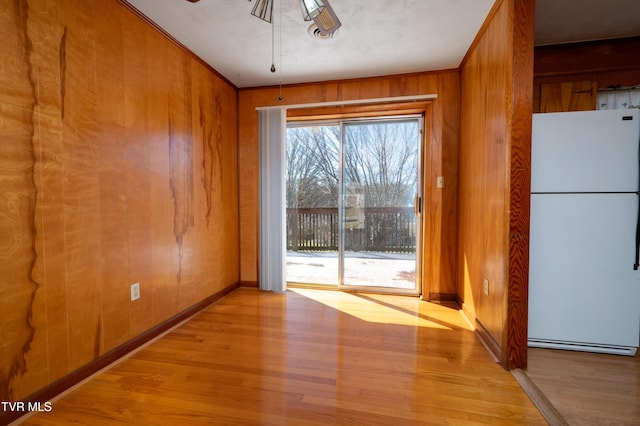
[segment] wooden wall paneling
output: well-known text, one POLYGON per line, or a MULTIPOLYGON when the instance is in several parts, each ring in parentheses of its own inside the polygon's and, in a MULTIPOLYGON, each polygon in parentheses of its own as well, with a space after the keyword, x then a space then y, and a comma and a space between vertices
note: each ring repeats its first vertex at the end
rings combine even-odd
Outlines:
POLYGON ((223 193, 222 164, 224 152, 224 143, 222 125, 223 116, 219 98, 223 95, 215 91, 213 80, 207 76, 205 68, 194 62, 194 69, 199 77, 195 80, 199 83, 198 95, 193 98, 197 105, 196 114, 194 118, 194 128, 199 130, 200 136, 198 165, 197 169, 201 175, 199 179, 198 191, 200 195, 200 227, 207 238, 202 243, 201 248, 204 262, 208 266, 203 272, 203 282, 208 284, 202 289, 206 296, 211 289, 221 289, 226 267, 222 262, 222 256, 225 239, 223 229, 226 213, 218 209, 222 204, 223 193), (220 271, 220 274, 212 274, 208 271, 220 271))
MULTIPOLYGON (((194 79, 199 88, 198 93, 192 100, 194 111, 192 119, 194 132, 204 138, 197 145, 198 158, 194 160, 194 169, 197 174, 196 183, 199 211, 198 225, 206 239, 201 240, 204 258, 210 269, 216 268, 221 272, 213 276, 205 271, 203 278, 209 288, 204 287, 197 291, 207 292, 229 278, 235 282, 239 280, 239 247, 238 206, 238 168, 237 97, 236 92, 223 81, 207 77, 202 67, 194 61, 193 68, 198 77, 194 79)), ((248 169, 243 166, 243 173, 248 169)))
POLYGON ((640 61, 637 55, 629 54, 640 49, 640 37, 627 38, 536 47, 534 53, 534 112, 542 112, 596 109, 596 90, 603 88, 627 87, 640 84, 640 61), (547 106, 543 108, 539 98, 543 91, 545 95, 547 106), (590 87, 592 96, 588 96, 590 87), (581 92, 572 96, 575 91, 581 92))
POLYGON ((60 50, 61 81, 60 85, 63 150, 63 171, 67 289, 70 369, 74 369, 96 358, 100 353, 102 346, 101 292, 100 201, 98 168, 99 164, 99 153, 96 141, 96 94, 95 79, 86 77, 95 75, 95 19, 92 8, 84 7, 81 1, 73 2, 69 1, 59 5, 60 18, 66 23, 60 50))
POLYGON ((205 136, 200 121, 202 115, 200 110, 201 104, 206 111, 208 118, 205 127, 211 128, 214 118, 211 113, 211 93, 201 94, 197 92, 207 86, 199 74, 200 68, 198 62, 189 57, 189 81, 192 89, 186 102, 190 104, 191 111, 187 128, 191 138, 192 163, 191 172, 193 182, 192 195, 194 218, 193 230, 191 234, 192 242, 192 253, 191 258, 195 265, 202 265, 192 270, 193 300, 188 306, 206 296, 208 288, 212 286, 217 277, 208 276, 207 271, 212 270, 213 255, 217 242, 212 239, 212 230, 207 227, 208 202, 213 175, 211 166, 206 173, 203 167, 206 155, 207 165, 211 162, 210 149, 205 150, 205 145, 209 145, 211 141, 210 136, 205 136))
POLYGON ((101 311, 102 315, 103 353, 113 349, 127 341, 129 337, 130 319, 128 314, 123 314, 123 307, 128 307, 130 298, 129 279, 129 260, 128 193, 126 175, 126 153, 125 112, 123 108, 125 94, 124 79, 123 23, 122 10, 115 2, 102 2, 95 7, 96 15, 105 19, 96 19, 96 80, 98 134, 95 141, 98 145, 99 153, 99 181, 100 197, 102 272, 101 311))
POLYGON ((31 307, 30 317, 25 317, 32 330, 31 341, 24 354, 24 362, 27 367, 23 376, 15 379, 13 391, 16 395, 31 391, 47 383, 49 376, 47 350, 47 334, 43 332, 47 324, 46 307, 46 268, 44 263, 46 251, 44 245, 45 241, 43 219, 42 174, 43 176, 42 139, 41 132, 42 126, 40 90, 40 70, 37 66, 41 40, 43 33, 47 29, 29 17, 34 11, 28 4, 21 4, 21 10, 23 34, 27 49, 24 56, 20 58, 26 60, 29 70, 28 77, 32 86, 36 89, 34 93, 36 102, 33 106, 31 119, 34 126, 30 141, 33 165, 31 172, 31 179, 35 191, 33 216, 28 219, 32 221, 34 234, 32 242, 35 256, 31 265, 30 280, 37 285, 30 302, 31 307))
POLYGON ((637 68, 626 70, 602 72, 598 72, 595 79, 598 88, 614 88, 634 86, 640 86, 640 64, 637 68))
POLYGON ((361 80, 351 80, 343 82, 338 86, 340 99, 356 99, 379 98, 383 97, 383 93, 388 93, 389 83, 387 79, 365 79, 361 80))
POLYGON ((213 96, 212 87, 202 73, 202 68, 198 62, 190 58, 190 70, 189 79, 192 85, 192 93, 188 100, 191 110, 191 120, 188 124, 193 142, 192 148, 193 164, 192 171, 193 185, 194 224, 193 235, 193 252, 200 267, 194 269, 193 274, 194 295, 196 300, 206 297, 209 288, 214 287, 219 277, 210 275, 208 271, 216 270, 214 265, 218 262, 215 254, 220 243, 219 232, 211 222, 211 217, 213 206, 213 187, 219 185, 220 175, 219 165, 214 165, 214 153, 216 146, 213 127, 218 118, 212 114, 213 96))
POLYGON ((0 231, 0 309, 4 315, 0 331, 0 399, 17 400, 46 390, 55 381, 66 382, 78 368, 90 371, 95 359, 112 349, 121 350, 166 319, 177 316, 179 307, 197 306, 238 283, 237 114, 237 89, 114 0, 88 7, 80 0, 44 0, 36 2, 3 1, 0 5, 0 50, 4 59, 0 71, 0 231), (189 155, 190 145, 202 146, 202 134, 193 131, 191 100, 204 98, 201 116, 211 120, 222 155, 217 161, 228 171, 225 184, 219 175, 208 185, 216 191, 224 184, 224 197, 210 202, 213 220, 226 223, 224 231, 207 232, 198 220, 207 216, 203 194, 193 197, 188 190, 193 179, 203 180, 205 174, 191 170, 203 163, 203 155, 189 155), (175 217, 197 208, 196 226, 203 234, 185 245, 187 262, 180 263, 175 217), (177 272, 186 264, 195 290, 180 303, 177 272), (129 283, 141 282, 142 299, 129 303, 129 283), (224 252, 229 266, 213 253, 224 252), (214 109, 213 100, 219 90, 222 97, 214 109), (213 110, 225 112, 223 119, 217 118, 213 110), (199 64, 195 73, 190 62, 199 64))
POLYGON ((37 181, 35 163, 38 157, 37 136, 37 72, 32 65, 32 34, 29 30, 28 5, 4 2, 0 18, 0 33, 3 39, 3 45, 10 55, 3 55, 3 64, 0 68, 0 181, 3 190, 0 197, 0 295, 0 304, 3 314, 3 320, 0 326, 0 357, 3 361, 0 367, 0 400, 10 400, 14 398, 20 385, 20 379, 27 371, 26 355, 36 335, 33 320, 35 298, 43 283, 35 281, 41 278, 41 273, 34 275, 38 252, 36 245, 37 231, 36 227, 37 181))
POLYGON ((574 111, 595 110, 597 105, 597 81, 587 80, 579 81, 568 81, 556 83, 542 83, 540 87, 539 112, 559 112, 574 111))
POLYGON ((640 57, 630 52, 638 52, 640 48, 640 37, 623 38, 536 47, 534 55, 534 72, 537 77, 546 77, 586 73, 595 73, 631 70, 640 68, 640 57))
MULTIPOLYGON (((458 219, 459 245, 457 253, 459 266, 458 273, 458 296, 469 316, 475 319, 478 315, 476 307, 482 294, 478 292, 479 283, 482 279, 477 258, 480 254, 479 241, 484 240, 484 229, 481 217, 483 195, 482 181, 479 177, 483 174, 482 161, 473 161, 484 157, 483 146, 479 143, 472 143, 468 142, 477 131, 477 123, 472 120, 471 113, 468 108, 462 107, 460 117, 460 131, 458 197, 459 206, 458 219)), ((465 90, 467 77, 463 74, 461 78, 462 89, 465 90)), ((463 91, 462 96, 463 102, 473 102, 463 91)))
POLYGON ((511 94, 510 101, 511 113, 509 152, 509 182, 505 189, 508 193, 509 203, 509 231, 507 244, 509 252, 507 300, 507 314, 502 338, 503 344, 507 348, 503 363, 507 369, 525 369, 527 365, 528 343, 528 291, 529 257, 530 199, 532 119, 534 26, 535 6, 534 1, 517 1, 513 3, 510 20, 512 36, 511 94))
MULTIPOLYGON (((597 91, 601 89, 615 89, 615 88, 636 86, 640 84, 640 66, 634 69, 593 72, 573 73, 564 75, 560 74, 551 76, 535 76, 533 90, 534 98, 533 111, 537 113, 541 112, 541 95, 542 87, 545 86, 547 91, 551 91, 551 96, 555 96, 559 100, 562 96, 561 92, 562 88, 561 83, 565 84, 565 92, 571 92, 576 89, 572 86, 577 82, 581 82, 582 86, 580 89, 581 93, 577 93, 579 104, 584 104, 581 110, 597 109, 597 91), (592 96, 589 96, 589 89, 591 89, 592 96)), ((576 98, 572 101, 576 104, 576 98)), ((548 113, 551 109, 547 107, 548 113)), ((560 100, 555 102, 559 104, 560 100)), ((561 110, 558 106, 557 110, 561 110)))
POLYGON ((442 215, 440 219, 442 221, 441 252, 447 255, 440 257, 438 278, 434 277, 431 281, 440 283, 440 293, 457 295, 458 284, 456 277, 457 257, 458 218, 459 210, 458 202, 459 168, 459 145, 460 111, 461 104, 460 95, 460 72, 456 69, 455 72, 444 73, 440 74, 438 84, 441 102, 435 102, 436 108, 442 108, 441 119, 437 120, 442 123, 441 135, 442 141, 442 175, 445 179, 445 186, 446 190, 442 192, 442 215))
POLYGON ((497 3, 462 67, 462 97, 460 163, 460 210, 459 265, 460 295, 466 311, 474 318, 492 349, 505 368, 526 368, 528 244, 528 206, 532 99, 533 1, 517 2, 513 0, 504 0, 497 3), (487 295, 484 290, 485 279, 489 282, 487 295))
POLYGON ((215 225, 222 233, 223 244, 214 255, 218 257, 223 273, 223 282, 240 282, 239 220, 239 193, 238 136, 238 106, 237 91, 218 78, 214 82, 214 113, 217 118, 215 126, 216 142, 219 146, 218 151, 219 158, 214 157, 214 167, 220 167, 220 180, 212 198, 213 205, 217 207, 217 216, 213 216, 215 225))
POLYGON ((208 296, 210 289, 223 289, 223 281, 227 275, 227 269, 233 266, 224 264, 224 247, 226 234, 223 228, 226 218, 229 213, 219 210, 223 202, 224 189, 223 184, 223 163, 226 153, 223 129, 223 117, 220 99, 225 93, 215 91, 215 82, 205 74, 203 67, 197 66, 202 86, 198 98, 203 107, 199 114, 202 118, 202 122, 209 124, 201 126, 209 135, 204 137, 201 143, 201 150, 200 169, 203 176, 200 191, 202 197, 201 218, 202 227, 208 237, 202 249, 208 267, 205 272, 205 280, 208 284, 204 290, 208 296), (208 272, 218 270, 220 274, 212 274, 208 272))
POLYGON ((194 155, 194 200, 197 207, 196 228, 198 251, 201 257, 200 262, 205 267, 199 269, 197 293, 204 297, 210 295, 212 290, 216 291, 223 288, 223 283, 228 279, 237 282, 239 271, 238 267, 237 206, 238 201, 237 188, 237 151, 236 146, 237 130, 237 101, 235 91, 230 89, 224 82, 213 78, 198 61, 193 60, 191 65, 194 87, 192 123, 195 144, 193 149, 194 155))
POLYGON ((460 250, 461 271, 467 271, 467 275, 459 278, 464 281, 462 300, 474 312, 477 319, 499 345, 502 331, 503 301, 505 297, 507 252, 504 243, 506 238, 505 219, 506 204, 504 189, 506 182, 506 134, 507 123, 505 98, 506 86, 507 59, 505 54, 508 50, 507 40, 508 8, 503 1, 502 6, 496 10, 480 41, 476 45, 462 70, 462 103, 460 160, 460 250), (489 280, 490 290, 488 295, 483 294, 484 279, 489 280))
POLYGON ((178 250, 178 270, 176 276, 178 283, 178 309, 182 310, 194 303, 197 298, 197 273, 196 268, 197 262, 195 248, 198 238, 195 234, 194 175, 194 146, 191 133, 193 110, 192 99, 192 83, 190 79, 191 67, 190 59, 181 52, 178 59, 174 64, 176 71, 175 80, 169 96, 169 142, 170 164, 170 185, 173 202, 173 231, 178 250))
MULTIPOLYGON (((492 64, 487 40, 498 30, 493 29, 500 18, 504 21, 505 9, 501 8, 496 12, 481 39, 469 56, 461 73, 462 101, 460 155, 460 244, 459 253, 463 275, 459 278, 464 281, 461 297, 465 306, 484 327, 489 329, 494 340, 498 340, 502 330, 496 334, 494 317, 486 316, 482 305, 489 305, 483 293, 483 283, 486 278, 492 283, 495 294, 499 294, 499 287, 504 287, 503 283, 498 283, 498 276, 489 276, 489 265, 485 265, 485 261, 493 258, 497 263, 504 259, 489 256, 490 243, 486 242, 487 238, 496 238, 491 233, 493 218, 489 217, 488 206, 498 200, 487 200, 491 196, 490 179, 487 172, 492 141, 491 129, 486 127, 496 120, 501 120, 504 127, 504 118, 500 119, 500 102, 494 96, 500 92, 490 87, 487 80, 494 77, 500 85, 501 79, 497 69, 485 70, 479 66, 483 63, 492 64), (488 99, 495 99, 495 104, 490 104, 480 92, 480 88, 486 90, 488 99)), ((500 303, 496 308, 497 313, 502 315, 500 303)), ((498 61, 493 64, 499 68, 503 63, 498 61)), ((503 50, 507 47, 501 42, 500 46, 503 50)), ((492 312, 486 308, 487 314, 492 312)))
MULTIPOLYGON (((45 274, 44 281, 45 285, 46 323, 44 328, 36 329, 36 335, 41 334, 46 335, 48 382, 59 379, 70 371, 69 327, 67 323, 68 295, 66 261, 63 165, 64 153, 61 108, 62 97, 61 84, 62 80, 61 57, 65 28, 58 15, 58 4, 54 1, 48 1, 39 4, 30 15, 37 26, 37 41, 34 45, 34 52, 37 52, 36 66, 38 70, 40 167, 38 172, 41 184, 39 191, 40 217, 38 221, 41 227, 40 237, 42 241, 42 257, 45 274)), ((29 366, 36 362, 37 351, 30 351, 27 358, 29 366)), ((29 394, 33 389, 22 389, 21 395, 29 394)))
POLYGON ((449 299, 457 294, 456 274, 457 230, 458 135, 459 129, 460 88, 459 72, 453 70, 424 78, 437 78, 436 82, 421 82, 421 86, 426 86, 422 91, 434 86, 438 88, 438 99, 432 103, 431 117, 427 117, 431 133, 425 145, 425 157, 428 162, 425 166, 424 195, 430 204, 427 209, 432 213, 425 218, 425 249, 423 279, 423 291, 428 299, 449 299), (436 180, 437 176, 443 176, 445 188, 437 189, 436 180))
POLYGON ((136 335, 149 328, 153 323, 151 290, 153 277, 152 260, 152 230, 149 223, 153 210, 151 203, 151 186, 154 179, 150 172, 150 163, 151 143, 148 135, 152 133, 149 123, 150 107, 148 93, 149 78, 148 57, 151 53, 148 48, 146 40, 146 27, 137 17, 126 12, 123 16, 124 42, 124 78, 125 84, 124 105, 126 136, 126 168, 125 180, 127 184, 127 217, 129 249, 129 273, 128 284, 140 282, 141 299, 128 303, 130 322, 129 336, 136 335))
POLYGON ((169 143, 169 95, 166 88, 169 75, 172 81, 177 80, 177 76, 174 71, 174 61, 179 61, 180 53, 177 49, 166 49, 167 40, 160 34, 154 31, 145 31, 148 50, 147 59, 147 84, 146 97, 148 101, 148 124, 150 132, 147 136, 150 173, 153 178, 150 183, 150 202, 151 208, 148 226, 152 229, 151 266, 153 274, 149 283, 142 288, 145 297, 150 298, 153 322, 155 324, 165 320, 179 312, 178 305, 178 248, 174 234, 174 206, 171 189, 170 175, 171 167, 169 143))
POLYGON ((257 95, 264 93, 257 90, 240 90, 238 100, 238 121, 239 125, 238 134, 239 191, 239 233, 240 255, 240 279, 242 283, 254 284, 258 282, 258 250, 259 244, 258 229, 259 171, 258 126, 258 113, 255 109, 262 102, 267 102, 266 99, 256 99, 257 95))

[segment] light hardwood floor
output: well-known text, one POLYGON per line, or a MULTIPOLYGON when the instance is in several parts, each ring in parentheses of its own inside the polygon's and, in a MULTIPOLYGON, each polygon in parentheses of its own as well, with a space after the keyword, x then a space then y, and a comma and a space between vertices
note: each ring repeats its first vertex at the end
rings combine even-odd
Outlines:
POLYGON ((444 424, 465 425, 470 424, 509 425, 547 424, 512 376, 493 361, 458 310, 408 297, 354 294, 312 289, 295 289, 282 294, 263 293, 254 289, 240 288, 184 324, 52 403, 52 411, 31 416, 23 424, 36 425, 88 424, 183 425, 221 424, 363 425, 444 424))
POLYGON ((640 425, 640 356, 632 357, 546 349, 530 348, 528 354, 528 366, 527 375, 541 391, 570 425, 640 425))

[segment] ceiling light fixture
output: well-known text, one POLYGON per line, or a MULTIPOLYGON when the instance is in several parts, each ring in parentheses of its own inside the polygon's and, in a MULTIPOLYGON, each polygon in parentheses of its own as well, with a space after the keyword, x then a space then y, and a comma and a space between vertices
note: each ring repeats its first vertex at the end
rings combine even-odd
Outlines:
POLYGON ((329 4, 328 0, 324 0, 324 8, 313 20, 317 27, 319 31, 320 35, 322 39, 332 38, 340 27, 341 27, 341 23, 330 4, 329 4))
POLYGON ((323 0, 300 0, 300 4, 304 20, 307 21, 313 20, 316 17, 324 10, 325 6, 323 0))
MULTIPOLYGON (((337 29, 341 27, 341 23, 327 0, 299 0, 303 17, 305 21, 309 21, 313 20, 317 26, 319 31, 323 37, 333 36, 337 29)), ((274 2, 273 0, 256 0, 253 8, 250 14, 271 24, 272 23, 274 2)))
POLYGON ((257 0, 252 10, 251 15, 252 15, 269 23, 272 23, 273 11, 273 0, 257 0))
MULTIPOLYGON (((313 20, 314 22, 308 31, 315 38, 322 39, 333 38, 337 30, 341 27, 341 23, 327 0, 300 0, 300 4, 304 20, 307 21, 313 20)), ((252 15, 271 24, 272 62, 270 69, 271 73, 276 73, 275 58, 275 30, 272 22, 273 14, 274 0, 256 0, 251 12, 252 15)), ((282 5, 279 2, 280 49, 280 67, 282 64, 282 5)), ((279 100, 283 101, 282 90, 282 78, 280 78, 280 93, 279 100)), ((198 0, 187 0, 193 2, 198 0)))

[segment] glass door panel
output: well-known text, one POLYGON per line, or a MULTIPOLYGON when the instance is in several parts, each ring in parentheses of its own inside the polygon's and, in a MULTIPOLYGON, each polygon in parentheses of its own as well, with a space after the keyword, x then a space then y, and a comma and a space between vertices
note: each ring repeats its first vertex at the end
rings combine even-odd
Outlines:
POLYGON ((323 284, 352 289, 374 288, 378 290, 415 294, 419 293, 417 251, 420 230, 419 209, 416 205, 420 192, 421 116, 400 119, 366 120, 334 123, 290 124, 286 135, 286 205, 287 241, 286 266, 287 282, 294 284, 323 284))
POLYGON ((318 126, 295 126, 287 128, 286 141, 286 251, 286 267, 287 281, 291 283, 331 285, 337 286, 339 279, 339 214, 338 203, 339 197, 340 125, 324 125, 318 126))
POLYGON ((401 292, 417 292, 417 239, 419 226, 418 211, 415 204, 419 193, 420 119, 411 119, 345 123, 344 128, 342 186, 342 286, 347 287, 377 287, 397 290, 401 292))

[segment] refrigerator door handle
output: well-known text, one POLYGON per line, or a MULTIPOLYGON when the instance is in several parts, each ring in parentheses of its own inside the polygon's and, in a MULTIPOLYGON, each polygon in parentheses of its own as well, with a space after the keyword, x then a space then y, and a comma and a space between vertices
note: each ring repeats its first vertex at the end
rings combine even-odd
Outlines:
MULTIPOLYGON (((636 194, 638 198, 638 209, 637 216, 638 214, 636 229, 635 254, 634 272, 638 270, 640 266, 640 171, 638 174, 638 187, 639 191, 636 194)), ((638 170, 640 170, 640 149, 638 155, 638 170)))
POLYGON ((636 192, 638 199, 638 215, 636 229, 635 253, 635 257, 634 270, 638 270, 640 266, 640 192, 636 192))

